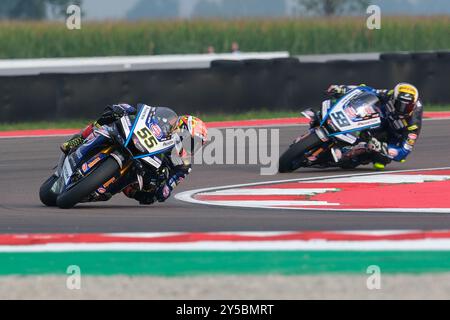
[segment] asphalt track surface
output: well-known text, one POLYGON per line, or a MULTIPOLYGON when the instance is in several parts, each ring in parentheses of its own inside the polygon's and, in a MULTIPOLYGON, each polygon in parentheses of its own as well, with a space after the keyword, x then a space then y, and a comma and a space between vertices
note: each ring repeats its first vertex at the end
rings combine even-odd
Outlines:
MULTIPOLYGON (((450 216, 446 214, 416 213, 371 213, 257 209, 247 208, 233 208, 199 205, 182 202, 173 198, 164 203, 147 206, 140 206, 134 201, 119 194, 107 203, 83 204, 70 211, 44 207, 39 201, 38 192, 41 183, 50 175, 59 155, 58 145, 63 141, 64 137, 41 138, 28 138, 0 139, 0 233, 135 232, 184 232, 229 231, 340 230, 415 229, 450 229, 450 216)), ((346 172, 340 169, 302 169, 290 174, 280 174, 273 176, 260 176, 260 166, 252 165, 199 165, 194 167, 194 171, 176 192, 208 187, 264 181, 342 174, 346 172)), ((412 154, 404 164, 393 163, 387 169, 394 170, 445 167, 449 166, 450 152, 450 120, 433 120, 424 122, 422 134, 412 154)), ((294 127, 280 127, 280 152, 284 151, 295 137, 306 128, 295 125, 294 127)), ((352 173, 372 172, 370 166, 348 171, 352 173)))

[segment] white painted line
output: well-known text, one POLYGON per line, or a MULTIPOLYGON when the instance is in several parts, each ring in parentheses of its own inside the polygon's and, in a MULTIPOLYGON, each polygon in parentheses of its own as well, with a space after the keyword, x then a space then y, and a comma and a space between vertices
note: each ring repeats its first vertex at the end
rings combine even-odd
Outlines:
POLYGON ((374 251, 378 250, 401 251, 429 250, 440 251, 450 251, 450 239, 422 239, 420 240, 397 240, 393 241, 389 240, 375 241, 329 241, 319 240, 301 241, 297 240, 291 241, 210 241, 186 243, 159 243, 155 244, 141 243, 115 243, 81 244, 71 243, 36 245, 0 246, 0 252, 4 253, 19 252, 82 252, 105 251, 128 251, 151 252, 178 251, 282 251, 286 250, 293 251, 309 250, 318 251, 374 251))
POLYGON ((411 183, 418 183, 439 181, 443 181, 450 180, 450 176, 438 175, 410 175, 384 174, 386 175, 374 176, 365 176, 353 177, 350 179, 347 177, 328 179, 325 181, 312 181, 308 183, 311 183, 360 183, 379 183, 388 184, 411 183))
MULTIPOLYGON (((353 230, 348 230, 340 231, 342 230, 332 231, 324 231, 324 233, 328 233, 329 232, 338 234, 353 235, 359 235, 380 236, 401 235, 416 233, 422 233, 425 231, 423 230, 417 230, 413 229, 407 230, 398 230, 392 229, 394 230, 357 230, 351 231, 353 230)), ((437 232, 440 230, 431 230, 433 231, 428 231, 431 232, 437 232)), ((442 230, 445 231, 449 231, 446 229, 442 230)))
MULTIPOLYGON (((331 206, 335 205, 336 206, 340 204, 336 203, 331 203, 324 201, 307 201, 285 200, 260 200, 262 201, 256 200, 240 200, 237 202, 234 200, 210 201, 206 200, 205 203, 208 204, 212 204, 225 206, 236 207, 245 207, 262 208, 266 207, 277 208, 280 206, 297 206, 301 207, 305 206, 309 207, 310 206, 331 206)), ((326 210, 325 208, 321 210, 326 210)))

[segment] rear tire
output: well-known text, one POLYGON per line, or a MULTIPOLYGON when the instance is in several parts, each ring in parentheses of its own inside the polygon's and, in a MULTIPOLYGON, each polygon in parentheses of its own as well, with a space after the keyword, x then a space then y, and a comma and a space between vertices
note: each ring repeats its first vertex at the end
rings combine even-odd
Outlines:
POLYGON ((58 207, 64 209, 68 209, 72 208, 98 188, 103 183, 107 181, 114 176, 116 172, 120 169, 119 164, 112 158, 107 158, 104 162, 99 165, 94 171, 69 190, 58 196, 56 203, 58 207))
POLYGON ((41 186, 39 192, 39 196, 42 203, 47 206, 52 207, 56 206, 56 203, 58 195, 50 190, 58 179, 58 177, 54 175, 53 175, 45 181, 41 186))
POLYGON ((320 139, 315 132, 314 132, 297 142, 290 146, 288 150, 286 150, 280 158, 279 163, 279 173, 286 173, 294 171, 301 167, 303 158, 306 151, 318 146, 323 143, 320 139))

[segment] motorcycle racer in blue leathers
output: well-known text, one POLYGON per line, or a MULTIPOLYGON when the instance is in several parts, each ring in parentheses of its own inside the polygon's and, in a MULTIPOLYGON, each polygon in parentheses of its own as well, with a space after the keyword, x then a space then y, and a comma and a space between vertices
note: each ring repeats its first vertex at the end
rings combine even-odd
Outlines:
MULTIPOLYGON (((406 158, 411 152, 419 136, 422 125, 423 106, 419 98, 419 93, 416 87, 407 83, 399 83, 393 90, 383 89, 375 89, 364 85, 360 85, 376 94, 380 101, 380 111, 382 119, 382 124, 380 128, 374 132, 369 142, 361 142, 355 146, 342 148, 335 148, 333 151, 339 161, 347 167, 351 167, 361 163, 365 164, 373 162, 375 169, 384 169, 385 165, 392 161, 404 162, 406 158)), ((350 91, 358 87, 353 85, 331 85, 326 92, 333 104, 340 98, 350 91)), ((310 125, 315 126, 317 120, 313 120, 310 125)))
MULTIPOLYGON (((144 185, 141 191, 138 184, 134 181, 121 191, 128 197, 137 200, 141 204, 151 204, 156 201, 163 202, 170 197, 172 191, 176 186, 182 182, 191 171, 191 167, 190 158, 192 154, 188 152, 183 148, 182 137, 187 134, 192 139, 191 144, 195 146, 200 146, 205 144, 207 140, 207 132, 206 125, 199 119, 195 117, 187 115, 178 117, 174 111, 168 108, 160 107, 156 107, 156 115, 163 118, 162 121, 171 127, 166 130, 172 133, 177 133, 176 154, 172 152, 167 156, 170 160, 170 164, 167 170, 167 178, 164 183, 157 188, 156 192, 146 188, 149 183, 146 183, 146 176, 144 173, 144 185)), ((83 130, 61 145, 61 150, 66 154, 72 152, 78 148, 93 131, 94 127, 108 125, 126 115, 132 116, 137 114, 138 110, 133 106, 126 104, 115 104, 117 105, 107 106, 100 118, 96 121, 90 124, 83 130)))

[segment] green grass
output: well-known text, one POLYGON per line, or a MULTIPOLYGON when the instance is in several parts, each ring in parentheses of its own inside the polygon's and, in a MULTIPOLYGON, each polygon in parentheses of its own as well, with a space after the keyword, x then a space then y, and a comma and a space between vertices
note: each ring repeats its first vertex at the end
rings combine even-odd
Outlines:
POLYGON ((450 16, 441 17, 383 17, 381 30, 367 30, 365 17, 344 17, 328 19, 320 18, 223 20, 191 20, 120 22, 84 23, 81 30, 68 30, 63 22, 0 22, 0 58, 30 58, 53 57, 99 56, 199 53, 204 53, 209 45, 215 46, 216 52, 229 52, 232 41, 238 41, 242 51, 288 51, 293 54, 413 51, 450 49, 449 29, 450 16))
MULTIPOLYGON (((236 114, 208 114, 210 115, 195 114, 205 122, 223 121, 244 120, 261 119, 286 118, 301 117, 300 111, 273 111, 263 110, 261 111, 253 111, 236 114)), ((94 120, 88 120, 78 119, 76 120, 48 121, 13 123, 0 123, 0 131, 22 130, 45 129, 72 129, 83 128, 94 120)), ((450 105, 438 105, 436 106, 427 106, 425 111, 450 111, 450 105)))
POLYGON ((10 123, 0 123, 0 131, 24 130, 45 129, 62 129, 83 128, 91 121, 87 120, 64 120, 62 121, 42 121, 32 122, 10 123))
POLYGON ((426 111, 450 111, 450 105, 436 105, 434 106, 426 106, 426 111))
POLYGON ((367 267, 374 264, 380 267, 383 273, 405 273, 450 272, 450 251, 294 251, 181 251, 135 252, 128 252, 72 252, 0 253, 0 275, 40 275, 49 274, 66 275, 67 267, 71 265, 79 266, 83 275, 125 275, 182 276, 205 275, 234 274, 281 274, 286 275, 335 273, 349 273, 366 275, 367 267))

